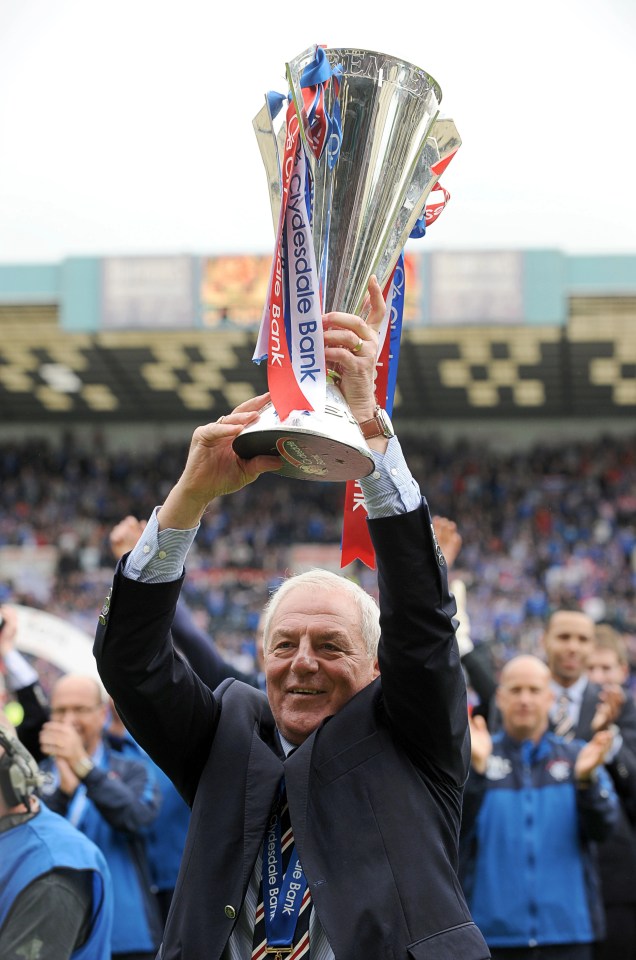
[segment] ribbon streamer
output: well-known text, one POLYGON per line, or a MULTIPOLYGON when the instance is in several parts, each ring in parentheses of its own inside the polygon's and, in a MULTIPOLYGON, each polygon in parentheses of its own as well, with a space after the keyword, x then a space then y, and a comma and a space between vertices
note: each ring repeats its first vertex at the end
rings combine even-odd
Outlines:
POLYGON ((331 78, 331 68, 323 47, 317 46, 315 59, 303 70, 300 80, 303 103, 302 118, 306 137, 308 145, 315 157, 319 161, 326 145, 329 124, 325 108, 325 88, 331 78))
MULTIPOLYGON (((402 252, 390 281, 384 292, 387 309, 380 330, 380 335, 375 396, 378 403, 392 415, 396 387, 404 308, 405 287, 404 255, 402 252)), ((360 480, 346 482, 341 549, 341 568, 358 559, 371 569, 375 569, 375 555, 368 529, 366 506, 360 480)), ((438 182, 433 189, 442 192, 444 200, 427 202, 425 208, 410 234, 410 239, 419 239, 426 235, 426 228, 436 221, 450 199, 450 193, 438 182)), ((444 160, 444 169, 454 154, 444 160)))

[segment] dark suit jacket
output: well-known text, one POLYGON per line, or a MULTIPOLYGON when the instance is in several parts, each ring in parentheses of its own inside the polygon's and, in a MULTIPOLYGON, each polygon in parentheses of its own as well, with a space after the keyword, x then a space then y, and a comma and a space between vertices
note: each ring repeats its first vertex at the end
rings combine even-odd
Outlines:
POLYGON ((378 562, 381 605, 380 676, 325 722, 284 762, 278 750, 274 721, 265 694, 230 678, 213 693, 173 650, 169 632, 180 583, 147 585, 116 576, 105 625, 98 628, 95 650, 100 673, 134 737, 163 768, 192 807, 191 826, 164 938, 163 960, 220 958, 237 917, 262 843, 268 816, 284 771, 295 841, 307 876, 315 908, 337 960, 451 960, 480 960, 489 956, 487 945, 472 921, 456 874, 462 790, 469 763, 466 693, 452 622, 456 607, 449 594, 444 561, 432 534, 429 511, 425 505, 413 513, 369 522, 378 562))
MULTIPOLYGON (((611 836, 598 847, 598 855, 604 904, 636 904, 636 707, 629 694, 617 721, 623 740, 623 744, 611 762, 605 764, 612 778, 620 801, 619 818, 615 829, 611 836)), ((584 690, 576 733, 577 738, 588 741, 593 737, 591 723, 599 701, 601 687, 591 681, 584 690)))

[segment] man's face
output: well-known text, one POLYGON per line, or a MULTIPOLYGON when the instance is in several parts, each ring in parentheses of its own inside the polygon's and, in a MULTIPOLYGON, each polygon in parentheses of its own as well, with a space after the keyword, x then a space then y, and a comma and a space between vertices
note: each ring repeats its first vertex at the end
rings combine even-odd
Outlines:
POLYGON ((268 698, 280 733, 293 744, 301 744, 319 725, 323 719, 336 713, 360 690, 366 686, 378 675, 377 664, 368 654, 361 634, 358 609, 345 589, 328 590, 304 584, 290 591, 281 601, 271 624, 265 663, 268 698))
POLYGON ((522 657, 518 662, 512 661, 506 668, 497 692, 497 703, 501 711, 504 728, 508 734, 517 740, 538 739, 548 727, 548 718, 553 696, 549 683, 549 674, 540 662, 533 662, 528 658, 522 657))
POLYGON ((612 684, 622 685, 626 680, 628 669, 626 665, 621 663, 615 651, 611 649, 602 647, 594 647, 591 651, 587 661, 587 672, 591 681, 601 685, 612 684))
POLYGON ((594 623, 586 614, 574 611, 558 611, 551 618, 543 638, 543 642, 550 670, 555 680, 565 688, 577 681, 584 671, 594 642, 594 623))
POLYGON ((60 679, 54 687, 51 696, 51 719, 70 725, 78 732, 85 750, 90 754, 94 751, 101 737, 106 718, 107 708, 100 700, 97 686, 89 678, 69 676, 60 679))

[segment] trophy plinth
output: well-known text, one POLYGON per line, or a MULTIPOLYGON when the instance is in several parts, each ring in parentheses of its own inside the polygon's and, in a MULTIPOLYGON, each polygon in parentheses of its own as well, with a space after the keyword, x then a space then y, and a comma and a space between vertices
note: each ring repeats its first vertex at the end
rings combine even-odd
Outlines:
POLYGON ((294 411, 282 422, 271 403, 262 410, 258 421, 243 430, 233 443, 234 451, 245 460, 258 455, 280 455, 282 463, 280 475, 297 479, 342 482, 366 476, 374 469, 374 462, 370 451, 339 389, 328 381, 324 415, 313 412, 294 411))

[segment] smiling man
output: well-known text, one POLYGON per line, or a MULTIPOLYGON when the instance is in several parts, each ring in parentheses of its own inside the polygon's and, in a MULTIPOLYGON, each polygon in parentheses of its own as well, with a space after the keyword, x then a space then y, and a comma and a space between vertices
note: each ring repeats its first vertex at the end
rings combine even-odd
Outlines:
POLYGON ((373 380, 384 304, 378 283, 371 281, 369 321, 338 312, 325 318, 325 357, 342 371, 341 388, 372 449, 376 470, 362 482, 378 564, 380 608, 356 585, 321 570, 288 579, 269 604, 263 626, 267 694, 230 678, 211 691, 174 649, 170 632, 183 575, 185 555, 210 500, 254 481, 262 471, 278 469, 278 458, 237 459, 231 441, 255 418, 266 397, 249 400, 218 421, 196 429, 184 472, 116 574, 112 594, 102 612, 95 648, 100 674, 133 736, 168 774, 192 809, 189 833, 160 955, 167 960, 260 960, 264 957, 321 960, 488 958, 488 950, 469 913, 456 874, 462 792, 469 761, 466 691, 455 635, 455 604, 448 592, 445 561, 433 534, 430 514, 388 422, 376 408, 373 380))
POLYGON ((565 689, 573 686, 583 675, 594 641, 595 622, 583 611, 569 610, 556 610, 549 619, 543 637, 543 642, 552 676, 556 683, 565 689))
POLYGON ((377 651, 379 627, 375 602, 350 582, 325 571, 316 570, 287 580, 270 602, 263 627, 267 685, 269 700, 279 733, 295 746, 301 744, 326 717, 334 715, 360 690, 367 686, 378 674, 377 651), (367 635, 363 634, 363 611, 367 635))

